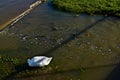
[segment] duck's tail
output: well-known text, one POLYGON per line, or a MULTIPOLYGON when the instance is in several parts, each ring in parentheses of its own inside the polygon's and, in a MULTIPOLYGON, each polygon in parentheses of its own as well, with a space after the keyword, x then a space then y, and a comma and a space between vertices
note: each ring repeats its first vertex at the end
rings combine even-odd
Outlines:
POLYGON ((53 57, 50 57, 46 59, 45 65, 47 65, 51 62, 52 58, 53 57))
POLYGON ((52 57, 50 57, 49 59, 51 62, 52 58, 52 57))

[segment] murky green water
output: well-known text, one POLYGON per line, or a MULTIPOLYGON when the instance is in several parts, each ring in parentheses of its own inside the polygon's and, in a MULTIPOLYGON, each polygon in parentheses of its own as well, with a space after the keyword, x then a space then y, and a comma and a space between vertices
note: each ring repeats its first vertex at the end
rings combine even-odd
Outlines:
POLYGON ((120 20, 119 18, 111 17, 95 16, 81 15, 77 15, 59 12, 60 11, 56 11, 51 7, 49 2, 43 4, 36 8, 32 12, 17 23, 15 25, 5 29, 4 31, 0 33, 0 54, 3 54, 12 56, 16 56, 23 59, 23 61, 26 61, 26 59, 36 55, 40 55, 51 56, 53 57, 53 59, 49 68, 50 68, 50 73, 49 71, 43 74, 42 73, 38 74, 32 75, 25 74, 24 76, 20 76, 19 74, 14 74, 19 76, 19 80, 51 80, 101 80, 105 80, 109 74, 119 61, 120 57, 120 30, 119 32, 120 26, 120 20), (52 68, 57 68, 58 71, 52 72, 52 68), (80 69, 82 68, 83 70, 80 69))

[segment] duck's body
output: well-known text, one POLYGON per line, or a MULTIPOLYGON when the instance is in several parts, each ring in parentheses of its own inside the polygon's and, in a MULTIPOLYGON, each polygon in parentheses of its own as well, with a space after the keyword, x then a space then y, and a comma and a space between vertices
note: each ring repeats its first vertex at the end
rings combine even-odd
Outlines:
POLYGON ((52 59, 52 57, 48 58, 50 57, 42 56, 36 56, 31 59, 28 59, 27 62, 30 67, 42 67, 48 65, 52 59))

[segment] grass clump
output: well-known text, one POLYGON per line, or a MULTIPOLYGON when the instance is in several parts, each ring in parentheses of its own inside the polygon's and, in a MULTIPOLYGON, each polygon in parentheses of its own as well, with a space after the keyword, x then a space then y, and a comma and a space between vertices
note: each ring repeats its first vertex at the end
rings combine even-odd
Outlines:
POLYGON ((120 0, 52 0, 52 3, 55 8, 59 10, 60 10, 67 12, 76 13, 80 13, 95 14, 102 14, 108 16, 106 15, 119 16, 120 18, 120 0))
POLYGON ((20 61, 19 59, 15 58, 13 58, 9 56, 0 55, 0 80, 11 73, 15 71, 14 68, 14 66, 18 64, 20 61))

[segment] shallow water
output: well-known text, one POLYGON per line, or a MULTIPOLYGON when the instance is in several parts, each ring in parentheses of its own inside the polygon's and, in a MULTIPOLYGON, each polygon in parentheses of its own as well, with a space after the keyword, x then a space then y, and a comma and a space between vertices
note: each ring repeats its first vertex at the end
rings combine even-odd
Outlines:
MULTIPOLYGON (((117 64, 119 62, 120 54, 120 35, 119 37, 120 33, 119 31, 120 27, 120 19, 115 17, 92 16, 82 14, 80 15, 70 14, 57 11, 52 8, 50 2, 47 2, 34 9, 31 13, 14 25, 7 28, 3 31, 0 34, 0 43, 2 46, 0 45, 0 54, 6 54, 11 56, 15 56, 23 58, 23 61, 26 61, 26 59, 36 55, 40 55, 51 56, 53 57, 53 59, 50 66, 52 68, 57 67, 58 71, 37 75, 31 75, 33 76, 28 75, 20 76, 18 73, 19 80, 36 80, 34 79, 39 80, 37 79, 44 80, 53 80, 51 79, 60 80, 105 80, 109 74, 117 64), (80 69, 82 68, 83 70, 80 69)), ((20 71, 23 72, 25 71, 20 71)))

